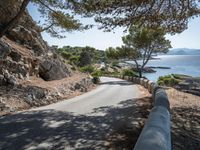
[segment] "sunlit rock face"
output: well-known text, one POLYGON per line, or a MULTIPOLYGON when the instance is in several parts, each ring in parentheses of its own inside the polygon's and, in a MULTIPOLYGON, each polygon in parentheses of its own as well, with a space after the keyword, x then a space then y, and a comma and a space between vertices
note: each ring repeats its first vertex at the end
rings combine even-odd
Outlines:
MULTIPOLYGON (((29 76, 36 75, 37 77, 41 77, 45 80, 55 80, 70 76, 72 72, 69 67, 69 66, 64 63, 61 58, 57 56, 52 52, 47 44, 42 38, 40 28, 32 18, 29 14, 27 10, 26 10, 21 18, 16 25, 7 32, 5 37, 0 40, 0 48, 1 52, 0 53, 1 65, 0 74, 4 74, 7 72, 12 75, 12 74, 17 78, 29 78, 29 76), (48 61, 50 68, 44 63, 48 61), (40 67, 40 72, 39 70, 40 67)), ((23 0, 0 0, 0 26, 1 28, 5 27, 10 20, 16 16, 20 9, 23 0)))
MULTIPOLYGON (((18 25, 11 29, 7 32, 7 37, 21 44, 29 46, 34 52, 34 53, 36 56, 43 55, 47 52, 48 47, 45 41, 43 40, 41 35, 39 31, 40 31, 40 29, 36 24, 28 13, 27 11, 26 11, 21 19, 19 20, 18 25)), ((0 23, 1 27, 6 26, 7 23, 14 17, 15 17, 18 12, 19 12, 22 1, 20 0, 1 0, 0 3, 0 23)))

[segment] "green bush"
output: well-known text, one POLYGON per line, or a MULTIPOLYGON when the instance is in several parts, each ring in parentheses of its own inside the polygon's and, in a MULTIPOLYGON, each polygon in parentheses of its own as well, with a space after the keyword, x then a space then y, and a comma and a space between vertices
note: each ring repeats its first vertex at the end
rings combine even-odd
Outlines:
POLYGON ((160 79, 157 83, 159 84, 157 85, 164 86, 165 85, 163 81, 161 80, 160 79))
POLYGON ((64 57, 62 58, 69 59, 70 59, 71 55, 70 53, 64 51, 60 54, 64 57))
POLYGON ((81 72, 88 73, 92 73, 96 70, 95 69, 93 66, 89 65, 87 66, 81 67, 80 70, 81 72))
POLYGON ((103 66, 101 69, 102 72, 105 72, 106 70, 105 66, 104 68, 103 66))
POLYGON ((102 71, 98 70, 96 70, 92 73, 90 74, 94 77, 95 76, 99 77, 102 76, 102 71))
POLYGON ((79 56, 72 56, 72 58, 71 56, 69 60, 71 64, 72 62, 73 64, 76 65, 79 63, 79 56))
POLYGON ((115 61, 111 63, 111 67, 112 65, 113 67, 118 65, 120 63, 117 61, 115 61))
POLYGON ((137 76, 135 72, 133 70, 129 69, 125 69, 122 71, 122 75, 125 76, 137 76))
POLYGON ((93 80, 92 80, 94 84, 96 84, 100 83, 100 78, 97 76, 93 77, 93 80))
POLYGON ((164 86, 168 86, 172 87, 178 84, 181 80, 174 78, 174 76, 172 75, 166 75, 168 76, 163 76, 159 77, 158 82, 157 80, 158 85, 164 86))

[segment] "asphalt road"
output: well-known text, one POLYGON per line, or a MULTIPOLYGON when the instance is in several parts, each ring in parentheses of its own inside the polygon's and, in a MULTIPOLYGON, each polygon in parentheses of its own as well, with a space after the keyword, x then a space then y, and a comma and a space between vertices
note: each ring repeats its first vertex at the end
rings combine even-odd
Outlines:
POLYGON ((94 90, 77 97, 50 105, 42 107, 0 118, 0 149, 4 150, 20 150, 24 149, 31 150, 49 150, 64 149, 68 150, 79 149, 109 149, 110 145, 113 141, 109 139, 115 131, 131 126, 131 122, 135 122, 132 116, 134 112, 134 99, 140 98, 140 92, 137 86, 130 82, 114 78, 101 77, 102 84, 94 90))

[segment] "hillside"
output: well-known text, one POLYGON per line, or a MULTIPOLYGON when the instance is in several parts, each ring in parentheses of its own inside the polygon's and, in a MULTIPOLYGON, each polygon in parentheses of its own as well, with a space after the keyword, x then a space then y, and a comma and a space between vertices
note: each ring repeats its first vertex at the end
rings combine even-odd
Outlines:
POLYGON ((193 49, 183 48, 179 48, 177 49, 173 49, 168 52, 167 55, 200 55, 200 49, 193 49))
MULTIPOLYGON (((53 51, 43 39, 41 35, 40 29, 33 20, 27 11, 26 11, 17 25, 9 30, 8 31, 5 36, 0 39, 0 114, 4 114, 28 108, 37 106, 46 105, 63 99, 64 98, 79 94, 87 91, 93 87, 92 79, 86 74, 81 73, 76 70, 72 70, 72 66, 69 64, 67 64, 63 58, 53 51)), ((0 26, 7 24, 10 20, 10 18, 13 18, 18 11, 21 4, 21 0, 8 0, 6 1, 0 1, 0 11, 0 26)))

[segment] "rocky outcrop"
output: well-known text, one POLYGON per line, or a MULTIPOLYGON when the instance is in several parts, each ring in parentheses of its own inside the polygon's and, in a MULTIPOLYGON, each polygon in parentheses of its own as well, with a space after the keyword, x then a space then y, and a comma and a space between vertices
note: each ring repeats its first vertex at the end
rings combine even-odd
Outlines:
POLYGON ((71 76, 72 72, 69 68, 71 68, 70 66, 65 64, 58 58, 57 59, 47 56, 49 57, 42 58, 44 59, 40 62, 39 67, 39 76, 46 81, 57 80, 55 79, 60 79, 71 76))
POLYGON ((175 88, 181 91, 193 94, 199 96, 200 96, 200 78, 191 77, 188 77, 180 79, 183 80, 179 83, 178 84, 175 88))
MULTIPOLYGON (((61 80, 47 82, 40 79, 40 80, 37 79, 24 82, 15 86, 0 86, 0 115, 3 114, 8 114, 8 113, 17 111, 34 107, 42 106, 57 102, 58 101, 79 95, 90 90, 94 87, 92 80, 89 76, 83 74, 79 74, 74 76, 67 79, 66 78, 61 80)), ((0 78, 1 80, 1 75, 0 78)))
MULTIPOLYGON (((49 104, 60 100, 64 98, 68 98, 80 94, 89 90, 93 85, 92 80, 83 74, 76 72, 78 76, 71 70, 71 66, 67 64, 64 60, 53 51, 42 38, 40 31, 40 26, 39 28, 28 13, 28 11, 26 11, 15 27, 9 30, 4 37, 0 38, 0 114, 6 114, 10 112, 26 109, 36 106, 40 106, 49 104)), ((8 23, 18 12, 22 2, 22 0, 0 0, 0 29, 8 23)))
MULTIPOLYGON (((70 65, 65 64, 65 62, 51 50, 47 44, 42 38, 40 31, 40 27, 38 27, 26 10, 23 16, 19 21, 19 22, 15 27, 11 29, 6 33, 6 37, 0 39, 0 74, 4 74, 5 71, 16 78, 23 79, 29 79, 29 76, 33 76, 42 77, 44 80, 49 81, 54 80, 61 79, 65 77, 69 77, 72 73, 70 65)), ((17 14, 22 3, 22 0, 2 0, 0 3, 0 26, 4 26, 17 14)))
MULTIPOLYGON (((43 55, 48 51, 48 47, 46 43, 42 38, 41 34, 40 33, 40 29, 36 24, 28 13, 27 11, 26 11, 23 16, 20 20, 18 24, 14 28, 10 29, 7 33, 7 37, 8 37, 16 42, 21 44, 26 45, 32 49, 30 50, 33 50, 35 55, 38 56, 43 55)), ((22 0, 1 0, 0 3, 0 26, 5 26, 19 11, 21 4, 22 4, 22 0)))
MULTIPOLYGON (((2 80, 7 81, 2 83, 9 83, 10 82, 6 82, 10 80, 9 78, 22 79, 28 79, 30 75, 33 75, 33 71, 35 68, 34 63, 37 58, 33 56, 33 53, 24 47, 15 43, 8 39, 4 37, 5 38, 0 39, 1 44, 0 45, 1 54, 0 65, 0 75, 4 77, 4 79, 2 80)), ((1 83, 0 86, 2 85, 1 83)), ((6 84, 2 84, 4 85, 6 84)))

